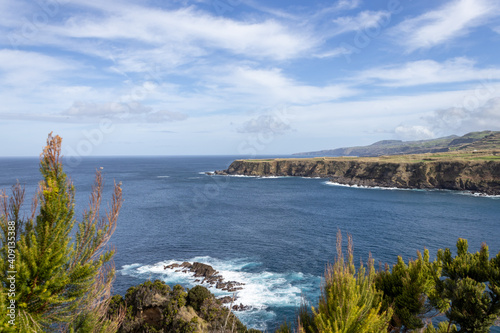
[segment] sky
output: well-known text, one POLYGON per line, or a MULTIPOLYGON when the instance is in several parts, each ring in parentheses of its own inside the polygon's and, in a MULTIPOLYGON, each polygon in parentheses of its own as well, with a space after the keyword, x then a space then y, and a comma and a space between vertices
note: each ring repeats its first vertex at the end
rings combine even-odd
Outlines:
POLYGON ((283 154, 368 144, 384 139, 419 140, 483 130, 500 130, 500 2, 496 0, 446 0, 427 1, 405 0, 163 0, 1 0, 0 5, 0 140, 0 156, 38 156, 50 131, 63 137, 63 154, 70 156, 129 155, 261 155, 283 154))

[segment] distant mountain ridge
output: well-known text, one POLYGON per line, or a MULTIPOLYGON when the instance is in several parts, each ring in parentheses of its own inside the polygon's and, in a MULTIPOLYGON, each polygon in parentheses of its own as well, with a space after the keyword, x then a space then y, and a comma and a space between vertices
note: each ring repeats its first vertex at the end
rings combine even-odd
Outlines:
POLYGON ((475 150, 496 149, 500 148, 500 131, 482 131, 480 132, 471 132, 460 137, 455 135, 435 139, 415 141, 387 140, 379 141, 367 146, 363 146, 349 147, 318 151, 297 153, 292 155, 301 156, 330 156, 334 157, 345 156, 374 157, 374 156, 412 154, 434 153, 461 150, 475 150))

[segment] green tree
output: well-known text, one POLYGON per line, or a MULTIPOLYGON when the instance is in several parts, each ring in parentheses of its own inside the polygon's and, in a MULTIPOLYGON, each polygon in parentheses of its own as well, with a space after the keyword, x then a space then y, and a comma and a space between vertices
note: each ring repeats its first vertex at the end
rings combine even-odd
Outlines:
MULTIPOLYGON (((24 200, 24 190, 18 185, 13 187, 12 195, 8 201, 6 194, 0 202, 0 280, 4 283, 0 286, 4 301, 8 286, 5 281, 12 275, 9 257, 10 225, 15 223, 15 297, 8 297, 15 302, 17 311, 16 322, 16 330, 21 332, 46 331, 70 331, 87 332, 116 331, 120 316, 115 320, 105 319, 111 286, 115 272, 112 260, 114 252, 106 246, 116 227, 116 223, 122 202, 121 186, 115 184, 111 206, 104 216, 100 215, 103 187, 103 180, 101 172, 97 171, 88 209, 84 212, 82 222, 76 222, 74 215, 74 187, 63 171, 61 156, 61 137, 48 135, 47 144, 40 158, 40 170, 43 178, 31 208, 31 215, 27 218, 21 217, 20 213, 24 200)), ((2 315, 0 324, 9 329, 13 328, 2 315)))
MULTIPOLYGON (((389 308, 385 311, 381 311, 382 304, 381 295, 375 288, 375 272, 372 258, 369 260, 367 272, 362 263, 357 273, 353 260, 352 238, 348 236, 347 260, 343 257, 341 231, 337 235, 337 257, 335 263, 327 267, 321 295, 317 309, 312 307, 313 325, 299 327, 299 331, 312 332, 364 333, 377 333, 386 331, 392 314, 393 309, 389 308)), ((308 318, 302 318, 302 322, 311 322, 308 318)), ((304 312, 300 315, 304 317, 304 312)))
POLYGON ((392 306, 394 312, 391 321, 391 327, 390 331, 397 332, 405 332, 425 327, 424 320, 433 309, 428 300, 428 295, 431 294, 435 286, 434 273, 434 265, 429 262, 429 252, 425 249, 423 257, 420 252, 417 252, 417 259, 409 261, 408 266, 404 261, 400 255, 396 263, 390 271, 387 264, 385 270, 378 272, 375 281, 377 289, 383 292, 383 309, 392 306))
POLYGON ((446 309, 445 314, 448 319, 448 328, 446 332, 450 332, 452 325, 456 325, 459 332, 465 332, 486 333, 500 316, 500 251, 495 258, 490 259, 487 244, 482 244, 480 252, 469 253, 467 240, 459 239, 457 243, 457 255, 453 257, 450 249, 439 250, 437 255, 438 261, 442 268, 442 278, 436 279, 436 293, 444 303, 446 309))

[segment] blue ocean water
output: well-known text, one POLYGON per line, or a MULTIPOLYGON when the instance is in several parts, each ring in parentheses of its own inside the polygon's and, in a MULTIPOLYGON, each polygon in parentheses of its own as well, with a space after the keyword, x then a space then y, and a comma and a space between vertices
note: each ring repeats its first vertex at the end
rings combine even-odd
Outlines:
MULTIPOLYGON (((251 310, 239 312, 238 316, 249 326, 271 331, 285 319, 292 321, 303 294, 314 303, 317 299, 325 265, 335 259, 335 242, 338 229, 353 236, 355 261, 367 260, 370 252, 376 262, 395 264, 398 254, 407 259, 416 257, 416 251, 428 248, 433 257, 439 248, 454 248, 458 237, 468 238, 471 252, 478 250, 485 241, 494 255, 500 251, 500 202, 499 198, 477 197, 457 192, 351 188, 331 185, 324 179, 207 176, 204 172, 226 168, 236 156, 199 157, 113 157, 85 158, 78 164, 64 167, 76 186, 78 217, 87 204, 95 169, 102 167, 107 184, 105 199, 110 197, 113 180, 121 181, 125 200, 116 231, 111 240, 116 249, 115 263, 118 271, 113 291, 123 294, 128 287, 152 279, 161 279, 171 284, 180 283, 188 287, 194 286, 194 278, 171 270, 164 270, 162 266, 173 262, 198 261, 210 264, 227 279, 245 283, 244 289, 239 292, 237 303, 251 306, 251 310)), ((9 188, 17 179, 26 186, 28 196, 33 195, 40 177, 37 158, 0 158, 0 188, 9 188)))

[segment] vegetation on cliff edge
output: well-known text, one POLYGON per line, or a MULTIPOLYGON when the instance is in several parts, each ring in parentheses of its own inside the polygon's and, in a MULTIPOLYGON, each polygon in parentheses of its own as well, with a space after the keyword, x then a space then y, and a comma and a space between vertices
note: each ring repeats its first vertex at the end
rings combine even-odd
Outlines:
POLYGON ((142 284, 128 289, 125 297, 118 295, 113 297, 113 301, 110 307, 110 315, 112 315, 122 307, 126 307, 126 317, 118 331, 120 333, 147 333, 154 332, 158 333, 175 332, 181 333, 196 332, 260 332, 255 330, 248 330, 233 313, 218 300, 204 286, 199 286, 186 290, 179 284, 171 288, 162 281, 157 280, 153 282, 147 281, 142 284))

